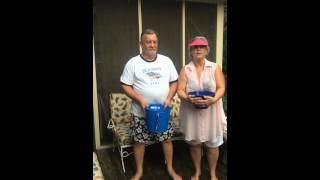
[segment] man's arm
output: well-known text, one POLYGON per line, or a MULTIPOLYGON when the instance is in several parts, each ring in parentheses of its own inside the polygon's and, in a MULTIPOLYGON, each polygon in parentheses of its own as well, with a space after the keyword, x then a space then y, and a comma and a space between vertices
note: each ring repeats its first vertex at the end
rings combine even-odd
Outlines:
POLYGON ((177 90, 177 79, 176 81, 170 82, 170 84, 168 96, 167 96, 165 101, 164 104, 165 107, 170 106, 172 98, 173 98, 177 90))
POLYGON ((148 103, 144 97, 134 91, 133 87, 129 85, 123 83, 121 84, 122 88, 127 95, 139 104, 142 108, 142 109, 146 109, 144 108, 148 107, 148 103))

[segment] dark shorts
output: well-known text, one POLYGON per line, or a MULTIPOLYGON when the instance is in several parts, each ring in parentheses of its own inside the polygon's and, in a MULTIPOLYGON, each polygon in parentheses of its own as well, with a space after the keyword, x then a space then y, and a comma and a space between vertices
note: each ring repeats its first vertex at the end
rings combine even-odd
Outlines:
POLYGON ((172 122, 173 121, 169 120, 169 126, 168 130, 162 133, 152 133, 147 130, 146 125, 146 119, 142 117, 138 117, 133 115, 132 117, 133 117, 131 125, 131 136, 132 136, 134 141, 137 142, 146 144, 153 141, 160 142, 171 138, 173 133, 172 122))

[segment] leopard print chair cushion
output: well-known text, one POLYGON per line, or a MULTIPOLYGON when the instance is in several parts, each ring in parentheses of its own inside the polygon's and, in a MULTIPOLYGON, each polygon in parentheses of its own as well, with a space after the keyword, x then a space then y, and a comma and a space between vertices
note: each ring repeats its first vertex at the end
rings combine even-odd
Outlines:
POLYGON ((223 130, 223 133, 224 141, 227 141, 227 125, 226 125, 223 130))
POLYGON ((127 145, 132 144, 132 139, 129 133, 131 122, 131 110, 132 100, 126 95, 122 93, 111 93, 110 95, 110 99, 111 117, 114 123, 115 127, 113 130, 120 145, 127 145))
POLYGON ((179 136, 183 135, 182 134, 181 130, 180 129, 180 121, 179 112, 181 100, 180 99, 178 96, 178 94, 174 94, 176 95, 173 98, 172 103, 172 107, 170 115, 172 120, 172 124, 174 132, 173 135, 174 137, 179 136))
MULTIPOLYGON (((132 100, 126 95, 122 93, 112 93, 111 92, 110 97, 111 117, 114 123, 115 127, 113 130, 116 135, 118 142, 121 145, 128 145, 132 143, 133 143, 133 141, 129 133, 132 118, 131 114, 132 100)), ((180 103, 180 99, 177 94, 173 97, 172 106, 170 116, 173 122, 172 124, 173 126, 174 134, 173 132, 173 137, 178 137, 182 135, 181 131, 180 130, 180 120, 179 115, 180 103)))

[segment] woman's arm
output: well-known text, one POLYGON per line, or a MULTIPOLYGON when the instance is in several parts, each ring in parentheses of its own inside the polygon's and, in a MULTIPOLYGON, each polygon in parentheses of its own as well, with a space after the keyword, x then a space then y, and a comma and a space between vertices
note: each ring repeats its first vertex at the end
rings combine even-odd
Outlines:
POLYGON ((219 65, 217 65, 216 70, 214 76, 215 74, 216 84, 216 93, 214 97, 214 101, 216 101, 223 97, 225 92, 225 82, 224 75, 219 65))
POLYGON ((225 81, 223 73, 219 65, 218 64, 214 73, 215 78, 216 82, 216 90, 215 95, 214 97, 206 96, 205 95, 205 99, 204 103, 208 105, 214 104, 217 101, 224 96, 225 90, 225 81))
POLYGON ((186 92, 186 89, 187 81, 185 73, 185 69, 183 66, 182 68, 179 75, 178 82, 178 86, 177 91, 179 98, 186 101, 188 100, 188 96, 186 92))
POLYGON ((180 72, 178 82, 178 88, 177 92, 179 96, 180 99, 185 101, 188 102, 193 103, 198 100, 202 98, 196 98, 188 95, 186 91, 187 82, 187 78, 185 72, 185 68, 183 67, 180 72))

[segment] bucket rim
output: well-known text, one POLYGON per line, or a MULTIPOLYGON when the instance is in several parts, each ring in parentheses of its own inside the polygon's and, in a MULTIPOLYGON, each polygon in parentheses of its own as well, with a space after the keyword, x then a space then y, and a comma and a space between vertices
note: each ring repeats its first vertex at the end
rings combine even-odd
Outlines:
POLYGON ((164 111, 168 109, 172 110, 171 109, 170 105, 169 107, 168 105, 165 109, 163 104, 150 104, 146 109, 146 110, 151 111, 162 111, 160 110, 164 111), (161 108, 159 109, 153 109, 150 107, 154 107, 152 106, 158 107, 157 106, 161 108))

